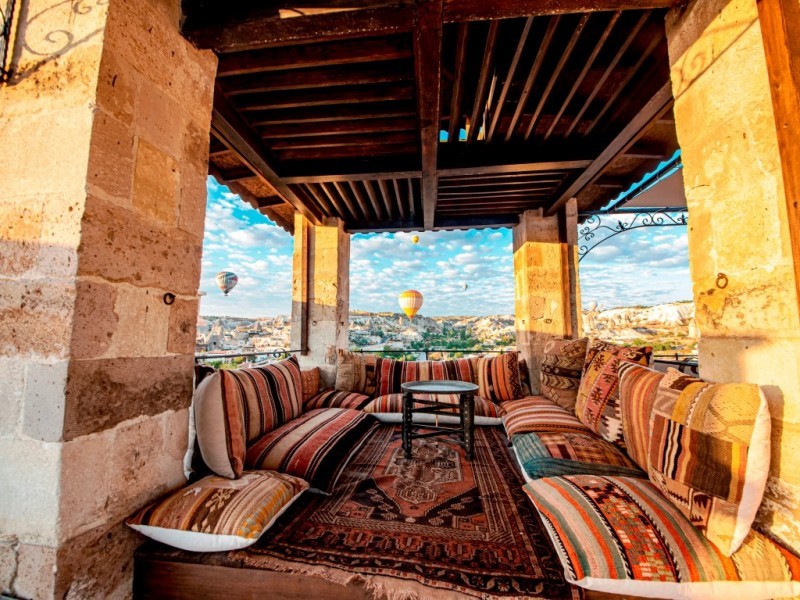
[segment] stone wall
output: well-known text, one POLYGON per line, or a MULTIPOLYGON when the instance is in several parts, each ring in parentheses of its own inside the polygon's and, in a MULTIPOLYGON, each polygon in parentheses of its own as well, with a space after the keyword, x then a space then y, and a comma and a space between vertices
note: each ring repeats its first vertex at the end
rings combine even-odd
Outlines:
POLYGON ((10 84, 0 87, 0 168, 6 188, 0 203, 0 372, 10 374, 0 393, 0 590, 22 597, 123 597, 130 594, 133 549, 141 540, 121 524, 123 519, 146 502, 183 482, 182 459, 186 446, 204 218, 208 138, 215 66, 214 55, 197 51, 179 35, 179 0, 113 0, 109 3, 32 0, 23 4, 13 55, 16 75, 10 84), (163 299, 168 291, 177 298, 170 306, 163 299))
POLYGON ((685 187, 690 217, 688 230, 690 262, 700 339, 699 354, 702 376, 715 381, 747 381, 762 384, 772 412, 773 440, 772 465, 764 502, 756 526, 800 552, 800 471, 796 458, 800 452, 800 326, 793 260, 788 225, 779 153, 762 37, 755 0, 696 0, 684 8, 671 11, 667 24, 678 137, 683 153, 685 187))

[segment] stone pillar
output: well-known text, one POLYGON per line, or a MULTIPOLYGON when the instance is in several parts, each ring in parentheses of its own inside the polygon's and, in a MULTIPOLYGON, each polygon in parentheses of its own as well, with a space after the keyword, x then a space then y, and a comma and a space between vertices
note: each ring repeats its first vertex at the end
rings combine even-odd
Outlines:
POLYGON ((575 338, 580 336, 580 299, 577 254, 577 205, 575 199, 571 199, 563 210, 553 217, 544 217, 541 209, 526 211, 513 231, 517 347, 529 367, 532 393, 539 394, 540 364, 544 346, 550 339, 575 338))
POLYGON ((335 378, 336 350, 348 348, 350 235, 344 229, 341 219, 329 219, 323 226, 314 226, 302 215, 296 214, 295 220, 293 275, 292 349, 303 350, 299 359, 303 368, 320 367, 323 385, 332 386, 335 378))
POLYGON ((133 550, 142 540, 122 524, 123 519, 154 498, 183 483, 182 460, 186 445, 205 204, 205 184, 215 58, 195 49, 179 35, 180 0, 112 0, 108 2, 62 2, 58 0, 28 0, 19 11, 13 54, 14 77, 0 88, 0 173, 5 184, 0 205, 0 480, 0 591, 19 597, 121 597, 130 596, 133 550))
POLYGON ((800 552, 800 469, 797 462, 800 446, 800 324, 795 275, 781 166, 761 29, 755 0, 695 0, 683 9, 675 9, 668 15, 667 26, 678 136, 683 155, 685 186, 689 212, 689 252, 698 327, 700 331, 699 356, 701 375, 711 381, 752 381, 763 386, 773 415, 772 464, 766 495, 755 525, 800 552))

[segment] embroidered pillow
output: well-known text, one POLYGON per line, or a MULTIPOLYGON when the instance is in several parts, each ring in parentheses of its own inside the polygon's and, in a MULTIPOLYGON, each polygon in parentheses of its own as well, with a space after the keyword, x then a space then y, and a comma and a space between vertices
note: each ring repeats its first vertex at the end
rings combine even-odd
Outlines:
POLYGON ((552 340, 546 343, 540 369, 541 394, 566 409, 572 411, 574 410, 587 350, 588 338, 577 340, 552 340))
POLYGON ((478 389, 478 395, 494 402, 503 402, 515 400, 523 397, 520 383, 519 364, 519 357, 517 352, 509 352, 493 357, 480 357, 477 361, 478 389))
POLYGON ((237 481, 217 476, 209 476, 172 493, 144 509, 126 521, 131 528, 157 541, 185 550, 200 552, 210 552, 234 550, 252 545, 308 487, 308 483, 299 478, 269 471, 245 472, 237 481))
POLYGON ((336 390, 371 395, 375 394, 375 367, 378 359, 378 355, 357 353, 339 349, 337 353, 337 369, 335 385, 336 390))
POLYGON ((648 460, 648 452, 650 436, 650 420, 658 385, 666 374, 637 364, 624 362, 619 367, 619 392, 623 437, 627 453, 632 460, 647 473, 649 467, 648 460))
POLYGON ((652 431, 649 446, 649 478, 679 510, 726 556, 730 556, 739 548, 749 532, 764 493, 770 462, 770 438, 771 424, 768 406, 758 385, 743 383, 712 384, 670 369, 659 385, 650 422, 652 431))
POLYGON ((625 361, 645 365, 649 365, 652 354, 652 347, 622 347, 595 339, 589 346, 584 364, 581 381, 576 399, 575 412, 578 418, 592 430, 608 441, 623 445, 622 425, 618 389, 618 373, 620 364, 625 361))
POLYGON ((302 402, 304 406, 320 392, 320 372, 318 366, 311 369, 301 369, 302 402))

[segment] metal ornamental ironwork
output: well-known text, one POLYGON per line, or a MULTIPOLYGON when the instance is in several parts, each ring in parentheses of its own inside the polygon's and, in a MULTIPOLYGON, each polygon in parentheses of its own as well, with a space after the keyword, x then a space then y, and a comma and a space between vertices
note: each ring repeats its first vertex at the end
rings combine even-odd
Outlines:
POLYGON ((688 221, 688 213, 685 207, 660 207, 651 209, 642 208, 638 209, 620 210, 612 213, 603 211, 593 211, 580 214, 588 217, 583 223, 579 230, 578 239, 579 262, 592 250, 606 241, 624 232, 639 228, 654 227, 685 226, 688 221), (611 219, 615 223, 608 223, 611 219))
POLYGON ((8 64, 9 45, 11 40, 11 35, 15 4, 15 0, 4 0, 0 4, 0 82, 4 83, 10 78, 10 68, 8 64))

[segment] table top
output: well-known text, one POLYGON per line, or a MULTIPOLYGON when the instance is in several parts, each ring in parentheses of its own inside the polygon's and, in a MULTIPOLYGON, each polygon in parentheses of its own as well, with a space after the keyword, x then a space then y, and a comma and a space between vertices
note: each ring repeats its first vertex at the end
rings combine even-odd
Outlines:
POLYGON ((409 382, 401 384, 401 388, 405 391, 420 393, 437 394, 454 394, 474 392, 478 390, 478 386, 472 383, 450 380, 445 380, 441 381, 425 381, 409 382))

